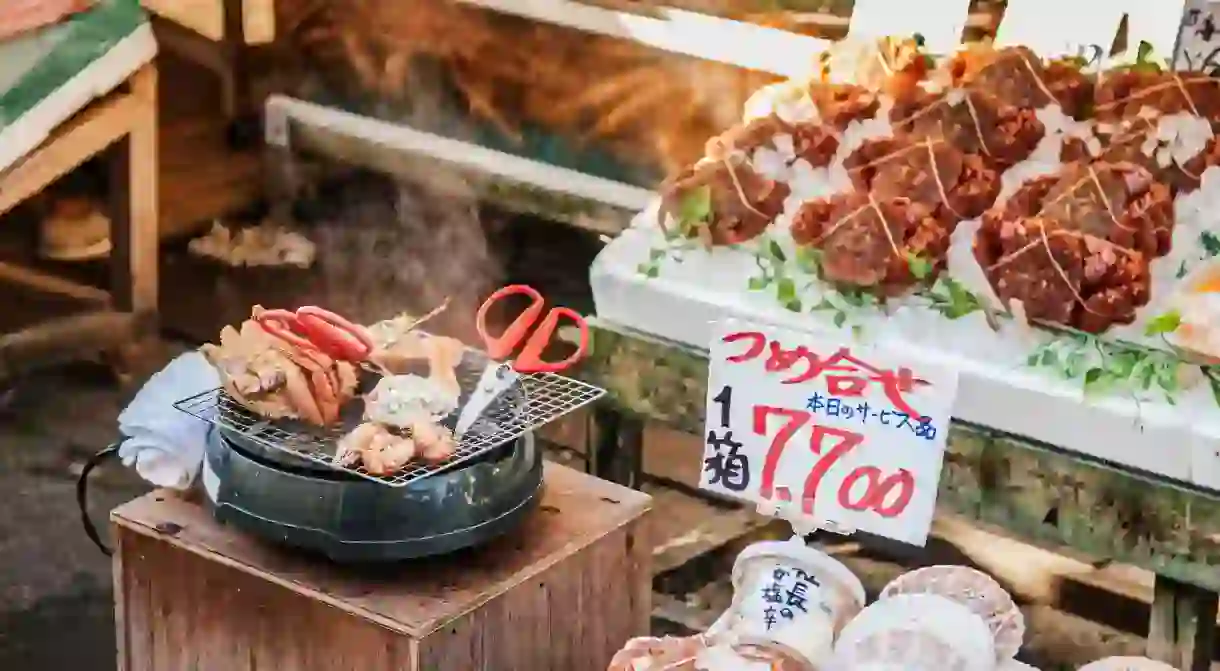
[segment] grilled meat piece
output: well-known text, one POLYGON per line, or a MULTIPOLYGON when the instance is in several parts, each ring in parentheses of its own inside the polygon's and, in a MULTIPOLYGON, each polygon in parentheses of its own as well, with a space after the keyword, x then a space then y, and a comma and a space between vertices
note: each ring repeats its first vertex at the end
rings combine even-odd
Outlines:
POLYGON ((762 176, 750 166, 747 157, 734 153, 719 160, 704 161, 684 171, 666 182, 661 189, 662 200, 660 214, 662 225, 668 217, 677 222, 678 234, 703 240, 707 245, 730 245, 744 242, 759 236, 783 210, 784 201, 790 193, 789 185, 762 176))
POLYGON ((1003 301, 1020 300, 1029 318, 1100 333, 1112 325, 1133 322, 1136 309, 1148 302, 1150 291, 1149 260, 1167 252, 1172 233, 1172 200, 1169 187, 1151 179, 1150 175, 1138 166, 1102 163, 1077 163, 1067 166, 1060 175, 1040 178, 1025 184, 1003 208, 986 213, 974 243, 975 255, 997 294, 1003 301))
POLYGON ((949 243, 949 230, 923 207, 906 198, 877 199, 869 192, 856 192, 826 200, 807 203, 798 211, 791 229, 797 245, 808 246, 821 250, 821 272, 824 279, 834 284, 870 292, 880 296, 900 295, 923 279, 929 279, 943 266, 949 243), (922 279, 913 272, 913 264, 929 263, 928 271, 922 279))

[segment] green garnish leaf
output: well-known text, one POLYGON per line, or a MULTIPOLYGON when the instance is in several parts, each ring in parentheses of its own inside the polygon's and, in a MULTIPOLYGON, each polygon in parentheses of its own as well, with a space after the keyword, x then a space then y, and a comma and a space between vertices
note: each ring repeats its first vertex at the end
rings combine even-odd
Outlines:
POLYGON ((1154 318, 1147 323, 1145 330, 1145 334, 1149 336, 1159 335, 1174 332, 1181 326, 1181 316, 1179 312, 1175 310, 1171 310, 1154 318))
POLYGON ((815 248, 802 246, 797 248, 795 258, 796 264, 798 269, 805 273, 813 275, 821 274, 821 251, 815 248))
POLYGON ((786 262, 786 256, 778 242, 774 240, 770 240, 767 248, 771 257, 775 260, 781 263, 786 262))
POLYGON ((1046 349, 1041 354, 1039 363, 1043 366, 1052 367, 1057 366, 1059 362, 1058 354, 1054 350, 1046 349))
POLYGON ((932 273, 932 264, 926 259, 920 257, 913 253, 908 253, 907 260, 909 270, 915 278, 921 280, 926 278, 932 273))
POLYGON ((836 327, 842 327, 846 321, 848 315, 844 312, 841 311, 836 313, 834 317, 833 322, 836 327))
POLYGON ((748 284, 748 288, 752 291, 758 291, 767 287, 769 283, 769 279, 761 276, 750 277, 748 284))
POLYGON ((778 279, 776 286, 776 295, 779 301, 786 306, 791 302, 796 300, 796 287, 794 282, 790 278, 782 277, 778 279))
POLYGON ((687 193, 681 200, 678 215, 681 223, 687 226, 692 226, 708 222, 712 213, 711 185, 703 185, 687 193))
POLYGON ((1101 381, 1105 371, 1100 368, 1092 368, 1085 373, 1084 382, 1085 388, 1088 389, 1097 385, 1101 381))
POLYGON ((1205 231, 1200 234, 1200 242, 1209 257, 1220 255, 1220 237, 1210 231, 1205 231))

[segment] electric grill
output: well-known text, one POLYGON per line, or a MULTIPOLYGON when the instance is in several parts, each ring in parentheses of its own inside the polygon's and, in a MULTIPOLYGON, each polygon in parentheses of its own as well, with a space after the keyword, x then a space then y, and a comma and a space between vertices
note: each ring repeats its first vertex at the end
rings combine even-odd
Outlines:
MULTIPOLYGON (((362 402, 348 403, 336 428, 323 430, 294 421, 268 421, 248 412, 220 388, 177 402, 175 408, 212 424, 202 476, 207 503, 218 520, 271 541, 311 551, 341 562, 391 561, 441 554, 479 544, 513 529, 535 505, 543 486, 542 456, 533 436, 534 430, 601 397, 605 390, 553 373, 522 375, 519 382, 497 397, 471 429, 462 435, 453 458, 439 464, 413 464, 390 476, 371 475, 359 466, 341 466, 332 460, 338 439, 360 422, 362 402)), ((469 400, 488 361, 483 353, 468 349, 457 372, 462 391, 459 409, 469 400)), ((441 422, 452 430, 457 413, 441 422)), ((361 386, 370 386, 377 378, 370 374, 361 386)))

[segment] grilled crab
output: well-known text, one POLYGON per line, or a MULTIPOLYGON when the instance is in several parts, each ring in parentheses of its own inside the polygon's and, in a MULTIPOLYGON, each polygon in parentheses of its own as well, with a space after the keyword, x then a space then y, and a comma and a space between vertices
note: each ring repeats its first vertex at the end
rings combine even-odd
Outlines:
POLYGON ((821 250, 820 272, 823 278, 832 283, 884 296, 899 295, 920 281, 928 279, 943 266, 949 243, 949 229, 923 208, 907 198, 876 199, 872 193, 857 192, 830 199, 806 203, 798 212, 791 228, 796 244, 821 250))
POLYGON ((974 43, 961 50, 948 60, 934 77, 939 79, 941 84, 991 92, 1001 103, 1020 109, 1037 109, 1053 103, 1059 105, 1066 115, 1082 120, 1090 108, 1094 92, 1093 82, 1082 72, 1078 59, 1061 59, 1045 62, 1026 46, 998 48, 986 43, 974 43))
POLYGON ((788 185, 762 175, 751 166, 748 158, 743 153, 731 153, 717 160, 704 160, 670 179, 661 188, 660 224, 668 229, 667 219, 676 221, 678 235, 699 239, 709 246, 738 244, 756 238, 782 213, 785 200, 792 191, 788 185))
POLYGON ((921 92, 910 105, 895 105, 890 116, 894 129, 915 138, 941 140, 965 154, 979 155, 989 166, 999 169, 1007 168, 1029 157, 1046 132, 1033 109, 1009 104, 993 92, 972 87, 934 93, 921 92))
POLYGON ((218 371, 223 385, 229 395, 254 413, 269 419, 298 419, 320 427, 332 424, 338 419, 340 407, 354 396, 358 380, 355 367, 351 363, 334 360, 316 349, 295 346, 268 333, 256 320, 263 310, 259 305, 252 309, 252 317, 241 324, 239 330, 227 325, 221 332, 218 344, 205 344, 200 351, 218 371))
POLYGON ((752 165, 759 167, 759 150, 779 154, 792 161, 802 159, 815 167, 825 166, 832 160, 839 146, 838 138, 831 129, 818 122, 787 122, 773 114, 738 125, 708 141, 705 160, 712 161, 721 161, 739 152, 748 156, 752 165))
POLYGON ((908 197, 912 207, 921 209, 923 214, 934 217, 951 229, 958 221, 976 218, 994 201, 999 192, 1000 182, 996 171, 986 166, 981 157, 975 154, 964 154, 942 140, 929 138, 919 139, 901 135, 894 137, 866 141, 843 163, 858 191, 870 193, 878 202, 908 197))
POLYGON ((1140 117, 1146 108, 1161 114, 1170 115, 1184 112, 1213 121, 1213 127, 1220 118, 1220 80, 1201 72, 1166 71, 1150 64, 1123 67, 1103 73, 1096 88, 1094 109, 1097 119, 1104 123, 1140 117))
POLYGON ((1150 294, 1149 260, 1167 252, 1172 233, 1173 211, 1169 186, 1153 181, 1147 171, 1132 165, 1099 163, 1069 164, 1060 175, 1038 178, 1024 185, 1002 208, 985 214, 974 244, 975 255, 1001 301, 1021 300, 1027 317, 1098 333, 1113 325, 1133 322, 1136 309, 1148 302, 1150 294))

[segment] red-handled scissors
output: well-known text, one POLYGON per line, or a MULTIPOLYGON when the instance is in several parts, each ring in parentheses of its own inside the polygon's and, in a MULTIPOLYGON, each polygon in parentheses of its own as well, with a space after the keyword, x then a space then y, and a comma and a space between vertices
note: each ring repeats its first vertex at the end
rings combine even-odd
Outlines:
POLYGON ((525 285, 509 285, 498 290, 486 299, 477 313, 476 327, 485 344, 490 361, 484 370, 477 387, 461 411, 455 429, 455 435, 460 438, 475 422, 499 395, 516 383, 521 373, 554 373, 567 369, 582 359, 588 348, 589 336, 588 325, 579 313, 567 307, 554 307, 544 313, 545 300, 539 291, 525 285), (531 302, 499 336, 493 336, 488 331, 486 321, 490 311, 497 303, 511 296, 527 296, 531 302), (543 353, 555 338, 562 318, 566 318, 577 327, 579 334, 576 351, 562 361, 548 361, 543 359, 543 353))
POLYGON ((476 328, 485 344, 487 354, 493 361, 509 363, 518 373, 559 372, 577 363, 586 353, 589 335, 587 323, 579 313, 567 307, 553 307, 543 315, 546 299, 535 289, 526 285, 509 285, 498 290, 486 299, 477 313, 476 328), (495 305, 509 297, 518 295, 528 297, 531 302, 498 337, 489 334, 486 322, 488 314, 495 305), (568 318, 579 330, 579 339, 576 352, 561 361, 547 361, 542 358, 544 351, 555 338, 562 317, 568 318), (517 352, 515 359, 510 362, 513 352, 517 352))
POLYGON ((294 312, 281 309, 255 311, 254 320, 272 335, 298 349, 317 350, 333 359, 357 363, 367 360, 374 348, 374 343, 365 329, 329 311, 313 306, 303 306, 294 312))

